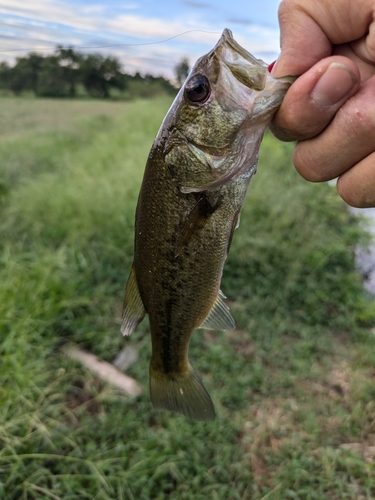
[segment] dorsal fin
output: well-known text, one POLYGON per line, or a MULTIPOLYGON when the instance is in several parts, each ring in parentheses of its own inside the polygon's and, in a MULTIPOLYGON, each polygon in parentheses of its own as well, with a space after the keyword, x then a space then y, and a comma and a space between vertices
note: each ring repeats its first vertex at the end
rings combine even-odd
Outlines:
POLYGON ((230 312, 229 308, 223 299, 225 298, 224 294, 220 291, 214 304, 210 312, 206 318, 202 323, 199 328, 211 329, 216 330, 235 330, 235 322, 230 312))

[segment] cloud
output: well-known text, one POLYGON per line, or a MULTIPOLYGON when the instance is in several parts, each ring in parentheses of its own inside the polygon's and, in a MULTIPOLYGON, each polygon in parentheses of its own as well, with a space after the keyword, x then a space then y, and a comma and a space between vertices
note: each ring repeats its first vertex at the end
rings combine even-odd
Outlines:
POLYGON ((130 10, 137 9, 141 6, 138 4, 129 4, 125 5, 121 5, 120 8, 126 10, 130 10))
POLYGON ((83 12, 86 13, 101 13, 105 10, 105 6, 99 5, 90 5, 88 6, 83 6, 79 9, 83 12))
POLYGON ((211 9, 215 7, 213 5, 208 3, 191 0, 184 0, 182 3, 187 6, 190 7, 201 9, 211 9))
MULTIPOLYGON (((2 40, 0 58, 11 62, 17 56, 42 48, 52 50, 59 44, 80 47, 121 44, 121 46, 100 49, 102 53, 116 55, 123 63, 127 71, 173 76, 173 68, 182 57, 187 57, 192 62, 212 48, 216 43, 226 24, 211 23, 206 19, 202 19, 193 12, 184 16, 177 11, 171 19, 160 18, 134 11, 139 5, 135 3, 120 7, 115 11, 106 5, 79 5, 60 0, 36 0, 32 3, 21 0, 0 0, 0 9, 2 40), (182 33, 185 34, 167 42, 157 43, 182 33), (18 48, 26 49, 22 52, 11 52, 18 48), (139 47, 130 44, 141 44, 139 47)), ((238 28, 234 34, 238 42, 256 55, 270 53, 274 59, 278 53, 279 39, 278 30, 255 25, 242 19, 234 18, 233 22, 238 28)), ((195 0, 184 0, 185 5, 202 9, 211 8, 212 4, 195 0)))
MULTIPOLYGON (((85 32, 105 33, 115 35, 130 36, 140 39, 159 38, 163 39, 197 28, 197 23, 192 19, 186 19, 164 20, 159 18, 128 14, 119 14, 113 17, 103 16, 95 10, 88 11, 86 7, 63 5, 59 1, 45 0, 40 0, 36 3, 25 5, 23 0, 0 0, 0 13, 37 21, 57 24, 85 32)), ((187 32, 184 39, 197 40, 196 35, 187 32)), ((200 36, 200 39, 213 39, 209 36, 200 36)), ((208 28, 201 24, 200 28, 208 28)))
POLYGON ((253 22, 253 21, 249 19, 245 18, 237 18, 234 17, 230 18, 226 21, 230 24, 236 24, 248 26, 254 23, 253 22))

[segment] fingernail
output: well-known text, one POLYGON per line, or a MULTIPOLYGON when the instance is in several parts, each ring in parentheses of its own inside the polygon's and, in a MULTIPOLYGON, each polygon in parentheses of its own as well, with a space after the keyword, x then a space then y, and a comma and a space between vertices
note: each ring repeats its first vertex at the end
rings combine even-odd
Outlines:
POLYGON ((316 84, 311 95, 312 100, 319 106, 331 106, 337 103, 349 93, 349 92, 357 82, 356 76, 349 67, 341 63, 333 62, 327 68, 316 84))

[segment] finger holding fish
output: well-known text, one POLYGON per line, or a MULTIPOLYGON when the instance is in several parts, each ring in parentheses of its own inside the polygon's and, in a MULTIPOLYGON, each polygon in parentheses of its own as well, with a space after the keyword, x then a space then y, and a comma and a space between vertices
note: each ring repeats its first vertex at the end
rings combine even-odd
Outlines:
POLYGON ((316 64, 307 72, 303 74, 296 80, 288 91, 279 109, 274 118, 270 127, 276 137, 284 141, 301 141, 311 139, 323 131, 329 124, 341 106, 357 92, 360 84, 360 78, 359 71, 355 63, 346 58, 339 56, 333 56, 324 59, 316 64))
MULTIPOLYGON (((375 143, 374 139, 375 119, 371 104, 375 98, 375 75, 360 84, 360 73, 352 61, 345 61, 345 65, 356 76, 356 81, 350 84, 350 76, 345 77, 350 91, 335 104, 327 104, 326 99, 337 97, 337 91, 343 92, 343 78, 340 78, 339 87, 333 87, 329 81, 327 91, 323 97, 323 106, 313 100, 315 76, 309 76, 314 69, 298 78, 288 92, 270 128, 280 140, 298 140, 293 156, 293 164, 302 177, 313 182, 322 182, 338 177, 337 188, 338 193, 349 205, 360 208, 375 206, 375 192, 373 178, 373 173, 375 166, 375 143)), ((337 75, 347 70, 336 67, 337 75)), ((328 59, 337 61, 337 56, 328 59)))
POLYGON ((294 162, 298 170, 305 179, 312 181, 326 181, 338 177, 374 151, 375 147, 374 137, 375 123, 375 117, 371 107, 363 104, 373 102, 375 97, 375 78, 361 85, 360 90, 342 106, 331 122, 321 134, 309 140, 300 142, 297 146, 294 155, 294 162))
POLYGON ((375 28, 373 0, 361 0, 354 2, 347 0, 330 1, 326 0, 282 0, 279 9, 279 19, 281 31, 281 54, 273 70, 275 77, 287 74, 301 75, 287 93, 280 109, 275 117, 272 129, 276 136, 283 140, 298 140, 293 160, 296 168, 304 178, 314 181, 324 181, 339 176, 337 190, 341 197, 351 205, 358 207, 375 206, 375 183, 372 173, 375 167, 374 154, 374 121, 372 107, 374 101, 375 55, 375 28))

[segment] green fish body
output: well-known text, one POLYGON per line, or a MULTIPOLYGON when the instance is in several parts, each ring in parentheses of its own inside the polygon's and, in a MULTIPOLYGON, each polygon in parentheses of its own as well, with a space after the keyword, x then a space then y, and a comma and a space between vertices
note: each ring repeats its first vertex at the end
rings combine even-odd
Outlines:
POLYGON ((215 411, 210 397, 188 360, 188 348, 192 333, 196 328, 235 329, 235 324, 219 288, 223 269, 250 180, 256 169, 259 147, 265 129, 281 102, 291 82, 290 78, 276 79, 269 74, 265 63, 253 57, 234 40, 230 31, 226 29, 215 48, 197 61, 163 121, 148 158, 136 212, 134 261, 125 292, 122 332, 128 336, 145 316, 149 315, 152 343, 152 356, 150 364, 150 395, 154 407, 179 412, 194 420, 209 420, 214 418, 215 411))

